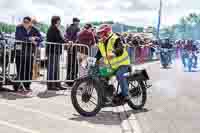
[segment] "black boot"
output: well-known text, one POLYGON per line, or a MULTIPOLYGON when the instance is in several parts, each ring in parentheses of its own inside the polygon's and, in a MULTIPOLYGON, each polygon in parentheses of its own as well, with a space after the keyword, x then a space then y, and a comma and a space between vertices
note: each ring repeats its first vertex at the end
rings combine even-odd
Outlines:
POLYGON ((60 89, 61 90, 65 90, 68 89, 64 87, 60 84, 62 83, 56 83, 56 87, 60 89))
POLYGON ((60 89, 58 87, 57 88, 55 83, 47 83, 47 89, 50 90, 55 91, 59 91, 60 89))

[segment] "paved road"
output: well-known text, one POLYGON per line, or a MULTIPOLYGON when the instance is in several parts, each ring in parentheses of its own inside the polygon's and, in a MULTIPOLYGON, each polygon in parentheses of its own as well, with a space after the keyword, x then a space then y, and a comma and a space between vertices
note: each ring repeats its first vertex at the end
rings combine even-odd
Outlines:
MULTIPOLYGON (((189 73, 183 72, 178 61, 172 69, 165 70, 161 69, 158 63, 150 63, 147 68, 152 80, 153 87, 148 92, 148 100, 144 110, 139 112, 130 110, 127 106, 125 114, 123 108, 107 108, 100 112, 97 117, 89 118, 84 118, 78 115, 71 105, 70 97, 69 96, 70 92, 68 90, 63 96, 62 92, 58 93, 52 92, 44 93, 40 93, 37 97, 29 98, 10 93, 0 93, 0 132, 3 133, 64 133, 69 132, 78 133, 82 132, 93 133, 122 133, 122 128, 126 133, 130 133, 132 130, 136 133, 136 127, 138 128, 136 121, 138 122, 142 132, 147 133, 200 133, 200 127, 199 125, 200 121, 200 100, 199 96, 200 92, 200 79, 200 73, 189 73), (131 125, 128 120, 132 120, 131 125)), ((32 87, 35 91, 39 91, 43 92, 45 89, 45 85, 33 83, 32 87)))
POLYGON ((100 113, 97 117, 91 118, 84 118, 78 115, 73 109, 70 101, 69 96, 65 96, 58 94, 48 92, 47 94, 42 94, 38 97, 32 98, 27 98, 20 96, 16 96, 15 94, 7 93, 2 94, 2 98, 0 100, 1 111, 0 112, 0 132, 5 133, 63 133, 70 132, 77 133, 82 132, 93 133, 94 131, 97 133, 108 132, 112 133, 113 131, 117 133, 121 132, 120 126, 119 126, 121 122, 119 117, 117 113, 113 113, 112 108, 107 109, 100 113))
POLYGON ((147 112, 143 112, 135 113, 136 117, 138 120, 143 133, 200 133, 200 127, 199 125, 200 121, 200 96, 199 98, 200 92, 200 72, 193 73, 183 72, 183 70, 180 62, 178 61, 173 65, 173 69, 164 70, 159 68, 161 67, 157 64, 151 65, 148 68, 149 74, 151 75, 152 81, 153 86, 149 92, 150 94, 148 98, 148 101, 146 106, 147 112))

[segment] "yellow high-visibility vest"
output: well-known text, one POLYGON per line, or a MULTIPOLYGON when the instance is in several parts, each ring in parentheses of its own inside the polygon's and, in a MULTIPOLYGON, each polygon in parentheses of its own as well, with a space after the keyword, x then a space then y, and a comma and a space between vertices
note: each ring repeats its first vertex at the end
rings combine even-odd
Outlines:
POLYGON ((110 35, 110 38, 107 45, 107 49, 106 50, 104 42, 100 41, 98 44, 98 47, 104 59, 104 63, 107 65, 111 65, 112 69, 116 69, 115 70, 119 68, 120 66, 125 65, 129 65, 130 63, 130 61, 128 53, 126 48, 124 48, 123 53, 121 56, 116 57, 112 58, 114 59, 108 60, 107 55, 111 55, 109 54, 112 53, 114 50, 114 45, 116 41, 119 37, 113 33, 113 34, 110 35))

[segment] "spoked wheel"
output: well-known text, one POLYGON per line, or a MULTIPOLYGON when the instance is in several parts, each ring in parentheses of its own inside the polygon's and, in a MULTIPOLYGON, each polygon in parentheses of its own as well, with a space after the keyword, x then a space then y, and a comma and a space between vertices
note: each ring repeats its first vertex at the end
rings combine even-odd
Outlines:
POLYGON ((101 95, 99 90, 93 81, 92 81, 87 78, 77 81, 72 89, 71 96, 72 103, 77 112, 83 116, 90 117, 90 116, 94 116, 101 110, 102 104, 102 100, 101 95))
POLYGON ((129 85, 129 91, 131 98, 128 103, 129 106, 133 109, 138 110, 143 108, 146 102, 147 96, 146 89, 145 85, 143 81, 132 81, 134 82, 130 82, 129 85))

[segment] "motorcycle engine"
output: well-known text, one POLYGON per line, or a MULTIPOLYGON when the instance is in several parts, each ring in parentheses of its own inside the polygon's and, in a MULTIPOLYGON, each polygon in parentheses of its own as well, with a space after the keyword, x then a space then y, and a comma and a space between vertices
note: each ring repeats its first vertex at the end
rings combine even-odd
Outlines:
POLYGON ((106 88, 106 96, 111 97, 112 97, 115 91, 115 87, 112 85, 108 85, 106 88))

